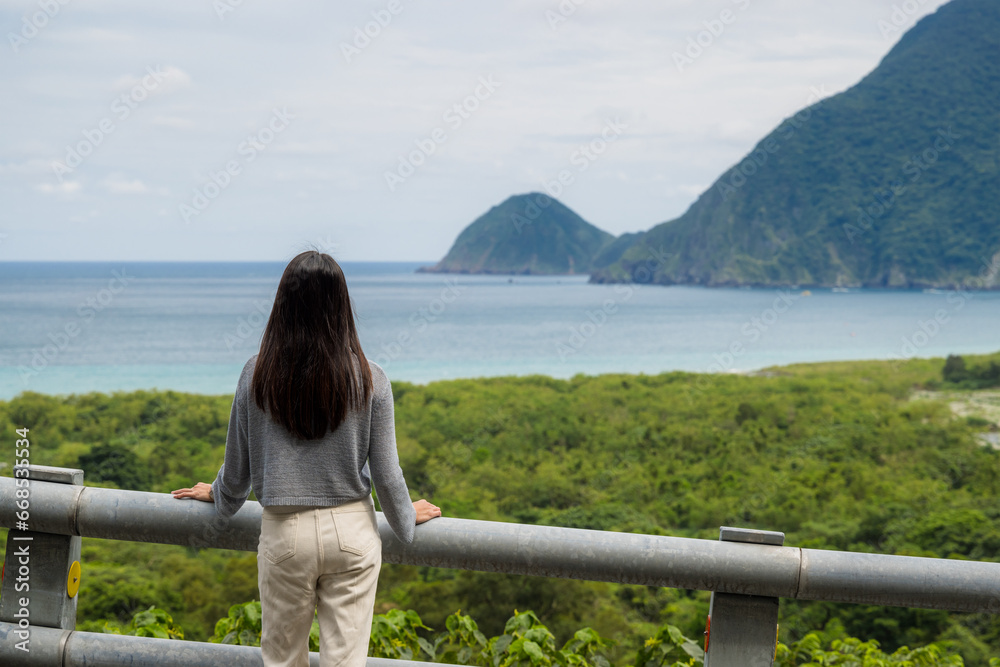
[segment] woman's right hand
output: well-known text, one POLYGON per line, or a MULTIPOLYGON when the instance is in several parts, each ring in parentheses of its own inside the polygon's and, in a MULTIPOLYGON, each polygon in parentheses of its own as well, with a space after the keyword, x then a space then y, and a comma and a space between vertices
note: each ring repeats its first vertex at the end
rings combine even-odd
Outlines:
POLYGON ((433 518, 440 517, 441 515, 441 509, 424 499, 421 499, 412 503, 416 513, 416 524, 421 524, 433 518))

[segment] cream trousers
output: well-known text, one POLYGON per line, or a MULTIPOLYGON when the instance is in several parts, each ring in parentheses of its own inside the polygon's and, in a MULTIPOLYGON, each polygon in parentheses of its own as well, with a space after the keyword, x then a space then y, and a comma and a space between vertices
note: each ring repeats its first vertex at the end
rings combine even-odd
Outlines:
POLYGON ((334 507, 277 506, 264 508, 258 554, 259 585, 262 613, 261 647, 264 667, 308 667, 308 637, 315 612, 318 616, 321 667, 364 667, 368 650, 376 588, 381 562, 381 541, 378 533, 373 500, 369 498, 334 507))

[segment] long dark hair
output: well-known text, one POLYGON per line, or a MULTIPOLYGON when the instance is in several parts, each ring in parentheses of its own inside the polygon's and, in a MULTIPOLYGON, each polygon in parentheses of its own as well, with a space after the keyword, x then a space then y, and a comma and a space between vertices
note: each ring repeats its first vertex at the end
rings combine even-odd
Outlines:
POLYGON ((337 428, 344 419, 349 409, 363 409, 372 393, 371 372, 358 338, 351 301, 342 269, 331 256, 315 251, 305 251, 293 258, 286 267, 279 283, 271 313, 262 338, 251 387, 256 404, 298 438, 308 440, 316 439, 337 428))

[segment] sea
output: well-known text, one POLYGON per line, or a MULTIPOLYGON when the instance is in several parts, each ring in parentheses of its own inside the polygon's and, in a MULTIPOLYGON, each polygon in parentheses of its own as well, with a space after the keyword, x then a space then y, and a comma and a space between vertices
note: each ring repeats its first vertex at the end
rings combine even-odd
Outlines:
MULTIPOLYGON (((561 378, 609 373, 653 374, 678 370, 705 373, 745 372, 800 362, 873 359, 885 360, 994 352, 1000 348, 1000 292, 797 289, 739 289, 639 284, 589 285, 587 276, 506 276, 420 273, 415 270, 428 262, 344 262, 363 350, 395 380, 424 384, 448 379, 539 374, 561 378)), ((256 352, 285 263, 279 262, 0 262, 0 401, 28 391, 56 394, 164 389, 206 394, 231 394, 245 361, 256 352)))

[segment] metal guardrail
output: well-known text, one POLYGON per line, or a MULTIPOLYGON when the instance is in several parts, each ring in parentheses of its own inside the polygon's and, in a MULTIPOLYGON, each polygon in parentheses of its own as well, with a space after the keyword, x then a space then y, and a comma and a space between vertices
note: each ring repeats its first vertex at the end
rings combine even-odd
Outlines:
MULTIPOLYGON (((19 640, 15 634, 16 624, 0 622, 0 659, 5 667, 18 664, 31 665, 107 667, 154 665, 225 665, 229 667, 262 667, 260 648, 254 647, 170 640, 75 631, 41 627, 32 627, 32 653, 21 656, 15 655, 9 648, 19 640)), ((433 663, 375 658, 367 658, 367 667, 446 667, 438 663, 433 663)), ((309 667, 320 667, 319 653, 311 652, 309 667)))
MULTIPOLYGON (((782 533, 724 528, 719 541, 444 518, 419 525, 412 545, 398 542, 381 513, 377 514, 384 562, 713 591, 713 642, 706 656, 706 667, 771 665, 779 597, 1000 614, 1000 563, 895 556, 784 547, 782 533)), ((46 572, 60 572, 36 589, 43 604, 40 626, 15 617, 6 579, 0 606, 0 664, 104 667, 180 665, 262 665, 258 648, 74 632, 75 598, 66 592, 66 562, 79 554, 79 536, 201 547, 256 551, 261 521, 261 505, 249 501, 232 519, 222 519, 211 504, 173 499, 171 495, 80 486, 83 472, 30 465, 30 534, 12 530, 8 538, 8 578, 14 540, 45 538, 34 544, 62 544, 60 556, 46 559, 46 572), (30 655, 15 647, 28 629, 33 641, 30 655)), ((0 477, 0 527, 16 528, 18 522, 14 479, 0 477)), ((368 659, 368 667, 418 667, 426 663, 368 659)), ((318 665, 318 654, 312 654, 311 664, 318 665)))
MULTIPOLYGON (((396 540, 382 514, 378 515, 384 562, 393 563, 713 591, 736 594, 976 612, 1000 613, 1000 563, 869 554, 496 522, 440 518, 419 526, 413 544, 405 545, 396 540)), ((219 518, 211 504, 173 499, 171 495, 32 481, 31 486, 31 529, 38 532, 178 545, 256 551, 260 528, 261 506, 250 501, 229 521, 219 518)), ((15 526, 14 479, 0 477, 0 526, 15 526)))

